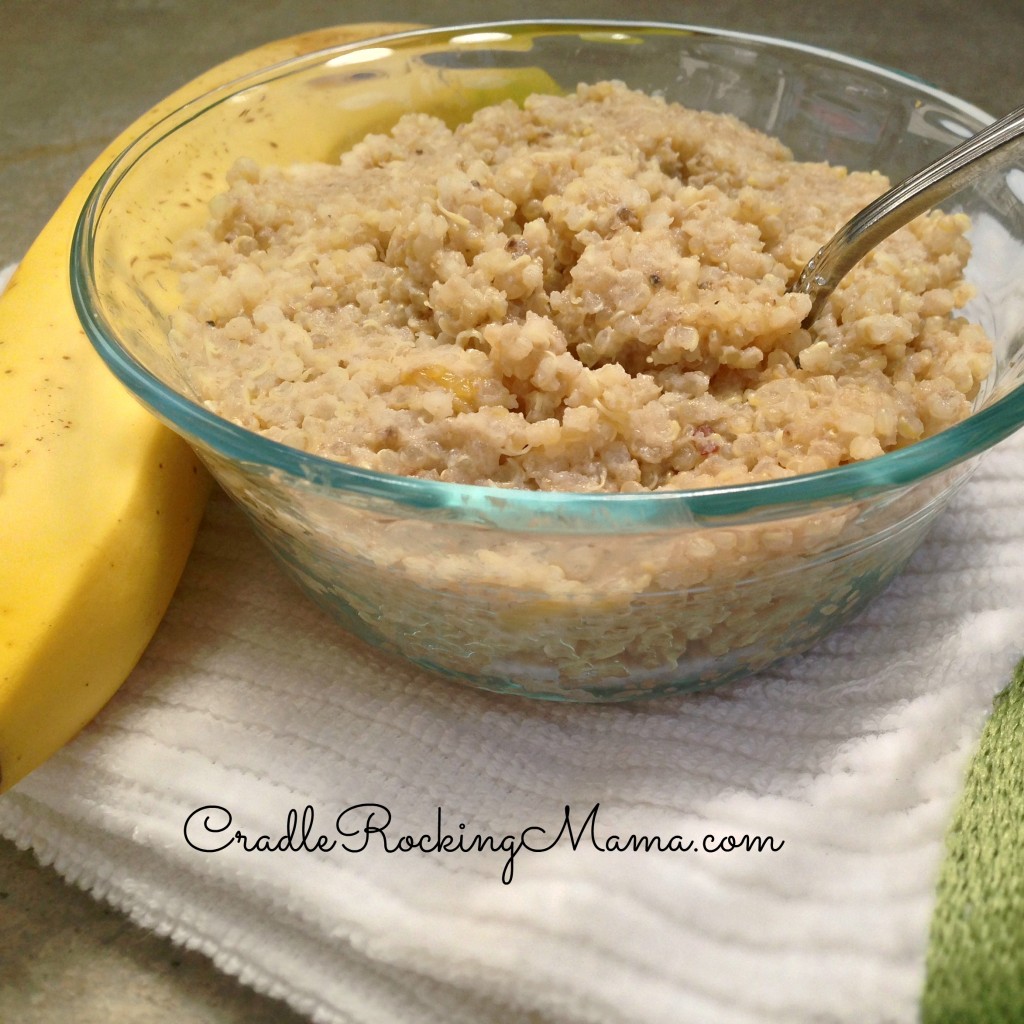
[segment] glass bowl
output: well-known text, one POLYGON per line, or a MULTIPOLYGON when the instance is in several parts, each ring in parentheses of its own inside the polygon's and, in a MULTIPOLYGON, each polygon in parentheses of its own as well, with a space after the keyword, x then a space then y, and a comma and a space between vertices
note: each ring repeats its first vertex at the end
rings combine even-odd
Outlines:
POLYGON ((968 420, 905 449, 829 471, 740 486, 666 493, 593 495, 468 486, 386 475, 354 468, 275 443, 219 418, 191 399, 168 347, 168 320, 179 298, 168 256, 170 242, 206 219, 206 205, 239 155, 276 163, 331 159, 369 130, 387 128, 405 111, 426 110, 456 121, 495 99, 612 78, 697 108, 730 113, 784 141, 797 156, 902 177, 989 122, 987 114, 914 78, 810 46, 700 27, 633 23, 544 21, 461 26, 408 32, 326 50, 281 63, 217 89, 167 117, 127 148, 108 169, 81 213, 71 259, 72 288, 81 321, 104 361, 141 402, 192 445, 304 592, 360 637, 459 682, 495 691, 556 700, 615 701, 701 688, 730 681, 804 649, 853 616, 898 573, 983 452, 1024 422, 1024 262, 1020 170, 992 174, 952 203, 973 218, 970 276, 978 291, 969 311, 996 341, 996 368, 968 420))

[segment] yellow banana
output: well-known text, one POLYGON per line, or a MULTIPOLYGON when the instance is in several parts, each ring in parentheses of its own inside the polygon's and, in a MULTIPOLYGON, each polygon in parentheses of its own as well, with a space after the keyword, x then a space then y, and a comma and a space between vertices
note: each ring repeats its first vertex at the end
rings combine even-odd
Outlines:
POLYGON ((0 793, 10 787, 72 738, 98 712, 128 676, 162 618, 188 557, 209 491, 208 478, 189 447, 145 411, 120 385, 95 353, 81 329, 72 302, 66 270, 76 216, 103 169, 131 139, 189 99, 251 71, 298 54, 394 30, 400 26, 377 24, 323 30, 270 43, 215 67, 162 101, 116 139, 78 182, 32 246, 0 300, 0 793))
MULTIPOLYGON (((66 743, 101 709, 130 673, 162 619, 188 557, 209 491, 209 479, 191 449, 140 406, 106 368, 83 333, 73 306, 66 268, 77 214, 106 166, 130 141, 184 103, 252 71, 298 55, 410 27, 380 23, 325 29, 271 42, 215 67, 157 104, 116 139, 80 179, 29 251, 0 301, 0 793, 9 788, 66 743)), ((451 87, 442 71, 425 67, 410 80, 405 100, 454 122, 484 103, 558 88, 540 69, 468 71, 451 87)), ((267 114, 254 143, 279 154, 278 143, 301 137, 317 114, 307 95, 299 108, 285 101, 267 114)), ((353 139, 396 116, 402 107, 382 89, 350 122, 353 139)), ((209 188, 209 167, 172 167, 180 189, 209 188)), ((144 238, 132 239, 132 224, 126 220, 121 245, 144 249, 144 238)))

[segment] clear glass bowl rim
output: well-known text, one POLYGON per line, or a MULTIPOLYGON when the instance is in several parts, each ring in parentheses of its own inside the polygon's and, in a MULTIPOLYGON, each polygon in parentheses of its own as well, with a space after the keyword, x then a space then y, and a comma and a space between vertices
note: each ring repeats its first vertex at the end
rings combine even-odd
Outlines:
POLYGON ((525 520, 538 524, 550 519, 564 525, 569 520, 604 531, 642 522, 646 528, 677 527, 682 522, 716 523, 811 507, 823 507, 901 489, 977 456, 1024 425, 1024 383, 942 433, 869 460, 811 474, 715 488, 631 494, 591 494, 526 490, 459 484, 390 475, 348 465, 275 442, 221 418, 168 386, 136 360, 117 340, 117 330, 101 311, 94 269, 96 227, 111 194, 136 161, 168 135, 240 91, 316 65, 332 57, 364 49, 449 41, 455 36, 486 32, 511 34, 608 32, 677 33, 765 45, 783 51, 794 51, 910 85, 985 124, 993 119, 988 113, 908 73, 806 43, 695 24, 649 21, 563 18, 480 22, 408 30, 333 46, 291 58, 234 79, 184 104, 155 123, 114 158, 92 189, 75 225, 69 265, 72 296, 80 321, 95 349, 116 377, 146 406, 181 435, 249 468, 281 473, 320 487, 381 499, 416 509, 448 509, 472 519, 482 513, 491 525, 517 527, 525 520))

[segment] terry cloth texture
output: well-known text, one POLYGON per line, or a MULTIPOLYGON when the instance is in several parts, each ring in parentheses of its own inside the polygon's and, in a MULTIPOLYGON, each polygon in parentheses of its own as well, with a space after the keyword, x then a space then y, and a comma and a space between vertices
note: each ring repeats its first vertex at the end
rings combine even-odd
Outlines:
POLYGON ((1018 514, 1024 474, 1023 433, 993 449, 905 571, 859 619, 806 654, 718 692, 615 706, 560 705, 483 694, 434 678, 351 639, 292 588, 227 498, 215 495, 175 601, 137 670, 107 708, 72 744, 0 799, 0 832, 148 928, 210 955, 223 969, 322 1022, 353 1024, 615 1024, 909 1022, 919 1019, 929 928, 947 829, 994 696, 1010 678, 1024 639, 1024 518, 1018 514), (315 847, 322 833, 334 848, 285 852, 246 851, 291 833, 293 845, 315 847), (617 851, 633 835, 693 849, 617 851), (521 837, 540 848, 568 822, 574 832, 545 853, 517 848, 521 837), (729 853, 719 848, 729 835, 741 844, 729 853), (761 837, 760 852, 742 838, 761 837))

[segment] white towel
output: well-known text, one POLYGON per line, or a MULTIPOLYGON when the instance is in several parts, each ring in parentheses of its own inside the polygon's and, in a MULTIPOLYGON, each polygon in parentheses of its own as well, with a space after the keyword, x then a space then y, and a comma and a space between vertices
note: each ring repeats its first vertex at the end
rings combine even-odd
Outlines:
POLYGON ((364 1024, 537 1024, 905 1022, 916 1020, 933 892, 944 836, 968 761, 994 694, 1008 682, 1024 640, 1024 517, 1019 516, 1024 470, 1024 433, 992 451, 900 578, 854 623, 803 656, 719 692, 614 706, 559 705, 479 693, 421 673, 346 636, 287 582, 226 497, 215 495, 171 611, 136 671, 105 711, 71 745, 0 800, 0 832, 143 925, 208 954, 224 970, 319 1021, 364 1024), (279 839, 291 810, 309 847, 321 833, 339 845, 319 852, 198 851, 242 833, 279 839), (695 841, 688 852, 598 850, 612 835, 695 841), (777 851, 704 852, 706 835, 771 837, 777 851), (404 835, 435 837, 439 818, 451 849, 384 852, 404 835), (501 849, 505 836, 540 847, 568 820, 576 838, 545 852, 501 849), (354 834, 344 850, 334 822, 341 813, 354 834))

